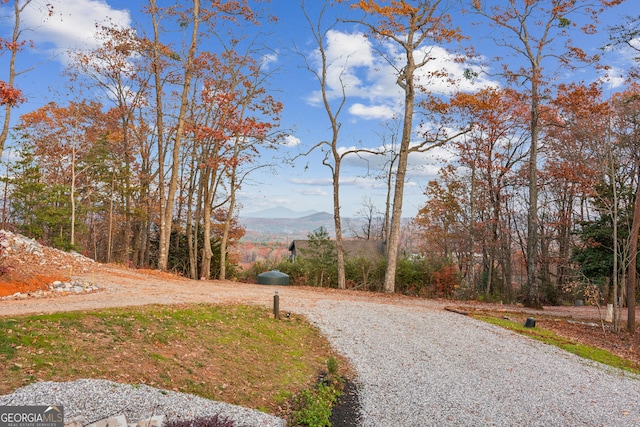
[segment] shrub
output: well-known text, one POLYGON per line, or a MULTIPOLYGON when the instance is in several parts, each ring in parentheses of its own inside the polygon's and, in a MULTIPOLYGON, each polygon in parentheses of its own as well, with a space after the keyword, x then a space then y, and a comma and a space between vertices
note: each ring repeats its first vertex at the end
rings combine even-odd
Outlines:
POLYGON ((360 257, 355 258, 347 258, 345 261, 345 274, 347 282, 353 283, 353 287, 364 290, 376 291, 380 291, 384 282, 386 260, 382 257, 374 258, 360 257))
POLYGON ((438 271, 434 271, 432 275, 433 277, 433 294, 438 297, 450 298, 454 295, 455 291, 459 284, 459 278, 457 273, 454 268, 454 266, 450 264, 445 264, 438 271))
POLYGON ((327 367, 328 373, 321 376, 317 384, 313 389, 307 390, 303 390, 294 400, 292 413, 289 421, 291 425, 299 426, 322 427, 331 426, 330 418, 332 413, 332 409, 342 392, 344 382, 338 373, 338 360, 331 356, 327 361, 327 367))
POLYGON ((333 405, 337 400, 339 393, 332 385, 319 384, 315 390, 303 390, 298 397, 297 404, 300 408, 293 411, 292 417, 293 425, 316 427, 320 427, 331 426, 330 419, 333 405))
POLYGON ((242 281, 249 283, 257 283, 257 276, 265 271, 269 271, 274 269, 271 263, 261 261, 257 261, 246 269, 238 273, 238 278, 242 281))
MULTIPOLYGON (((396 274, 396 292, 404 294, 425 297, 441 297, 450 298, 455 296, 460 287, 460 278, 455 265, 449 260, 438 257, 410 257, 406 256, 398 259, 396 274)), ((257 262, 243 272, 242 281, 255 282, 258 274, 270 270, 277 270, 288 275, 290 284, 297 286, 322 286, 337 287, 337 265, 336 261, 322 262, 318 257, 308 256, 298 258, 293 262, 288 260, 282 261, 277 264, 261 262, 257 262)), ((385 257, 346 257, 345 262, 345 279, 349 288, 378 292, 382 291, 385 277, 386 261, 385 257)))
POLYGON ((424 296, 426 292, 425 286, 431 282, 431 266, 424 258, 410 257, 402 257, 398 259, 396 271, 396 291, 400 293, 411 295, 420 295, 424 296))

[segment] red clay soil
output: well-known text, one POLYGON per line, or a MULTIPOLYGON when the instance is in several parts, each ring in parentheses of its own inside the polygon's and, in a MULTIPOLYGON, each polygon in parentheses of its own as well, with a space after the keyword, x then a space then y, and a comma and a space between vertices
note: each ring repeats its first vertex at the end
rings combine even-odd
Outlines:
POLYGON ((5 269, 8 271, 0 276, 0 297, 21 293, 33 292, 39 290, 47 290, 50 284, 56 281, 65 281, 69 280, 69 274, 64 274, 54 269, 47 269, 45 265, 42 273, 38 272, 33 266, 22 264, 14 265, 13 261, 5 262, 5 269))

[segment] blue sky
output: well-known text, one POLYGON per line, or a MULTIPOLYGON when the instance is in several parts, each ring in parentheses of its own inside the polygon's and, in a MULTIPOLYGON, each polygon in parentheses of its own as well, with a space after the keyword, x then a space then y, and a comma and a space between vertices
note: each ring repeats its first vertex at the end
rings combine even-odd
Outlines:
MULTIPOLYGON (((274 0, 264 6, 280 19, 277 25, 259 29, 265 33, 259 40, 271 49, 269 67, 273 73, 270 85, 276 97, 285 104, 281 126, 289 131, 288 143, 275 152, 264 152, 265 162, 277 164, 275 169, 257 171, 244 186, 241 195, 242 210, 248 213, 280 205, 296 211, 315 210, 333 212, 330 170, 321 164, 322 154, 318 152, 297 160, 293 166, 282 161, 283 157, 292 156, 331 136, 326 112, 318 102, 319 85, 293 46, 312 61, 315 46, 298 0, 274 0)), ((28 29, 24 37, 33 40, 35 47, 20 54, 17 66, 19 70, 31 69, 18 77, 17 84, 28 100, 14 111, 12 121, 16 122, 21 113, 32 111, 50 101, 64 104, 68 96, 65 79, 60 75, 68 62, 67 50, 95 46, 92 37, 96 22, 102 22, 108 17, 114 22, 124 26, 142 26, 147 22, 140 10, 146 2, 130 0, 33 0, 23 14, 23 28, 28 29), (53 4, 54 16, 47 17, 46 4, 53 4)), ((344 23, 334 27, 327 37, 327 53, 332 64, 330 71, 332 93, 339 99, 338 74, 349 84, 345 87, 347 99, 341 118, 340 146, 345 150, 354 147, 379 148, 389 141, 388 121, 401 110, 400 94, 392 67, 376 52, 357 26, 344 23)), ((345 158, 341 182, 343 216, 354 216, 369 197, 382 211, 386 194, 386 182, 379 178, 387 160, 384 156, 353 156, 345 158)), ((445 148, 412 157, 406 186, 403 216, 412 217, 425 202, 424 189, 428 181, 434 178, 439 166, 452 156, 445 148)), ((606 26, 621 23, 625 15, 637 15, 637 0, 629 0, 601 16, 601 32, 595 36, 575 38, 576 43, 588 52, 594 52, 606 42, 606 26)), ((470 25, 477 18, 457 13, 453 20, 470 38, 466 43, 473 46, 480 55, 490 59, 497 49, 491 40, 492 30, 487 26, 470 25)), ((610 83, 613 89, 620 83, 619 78, 631 63, 631 53, 613 52, 605 55, 605 62, 612 67, 610 83)), ((463 66, 446 61, 453 59, 453 53, 444 47, 433 47, 437 66, 444 66, 459 78, 464 70, 463 66)), ((560 80, 589 82, 605 76, 591 69, 582 69, 560 76, 560 80)), ((468 91, 491 85, 498 86, 502 84, 496 77, 482 76, 474 83, 462 80, 461 88, 468 91)), ((2 37, 7 37, 12 25, 11 4, 0 7, 2 37)), ((336 14, 354 19, 359 15, 337 6, 329 9, 325 22, 329 25, 336 14)), ((437 93, 450 93, 452 88, 442 82, 432 84, 431 89, 437 93)), ((0 56, 0 80, 6 80, 7 54, 0 56)), ((310 16, 316 17, 319 1, 308 0, 310 16)), ((5 150, 4 157, 12 154, 5 150)))

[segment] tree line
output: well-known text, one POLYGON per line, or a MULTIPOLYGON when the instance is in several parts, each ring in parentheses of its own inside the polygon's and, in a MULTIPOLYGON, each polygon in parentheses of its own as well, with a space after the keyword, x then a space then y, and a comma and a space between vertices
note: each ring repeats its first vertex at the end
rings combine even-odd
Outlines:
MULTIPOLYGON (((262 17, 244 2, 199 2, 161 7, 153 0, 144 7, 149 30, 108 25, 98 27, 99 46, 89 51, 71 52, 65 89, 74 99, 62 105, 54 101, 21 116, 11 131, 15 140, 10 157, 20 159, 7 165, 3 224, 43 241, 66 249, 79 249, 97 260, 178 270, 192 278, 227 277, 226 269, 235 260, 227 260, 228 248, 244 234, 237 221, 237 192, 248 175, 257 168, 269 166, 258 162, 260 152, 274 145, 282 136, 277 130, 282 106, 267 89, 269 76, 262 63, 265 57, 255 40, 233 37, 245 26, 258 25, 262 17), (182 29, 183 43, 174 43, 169 37, 176 27, 182 29), (213 39, 216 51, 204 49, 213 39)), ((19 35, 20 14, 31 1, 15 1, 15 28, 19 35)), ((9 48, 15 55, 26 46, 16 39, 9 48)), ((7 111, 16 104, 15 96, 6 100, 7 111)))
MULTIPOLYGON (((474 295, 524 301, 528 306, 559 302, 564 288, 586 282, 606 285, 620 306, 627 297, 635 301, 635 271, 640 209, 638 194, 637 111, 637 70, 627 69, 622 90, 606 96, 603 82, 555 83, 559 75, 575 72, 580 67, 603 67, 598 54, 581 50, 571 37, 606 30, 611 36, 608 48, 636 48, 637 19, 630 17, 622 26, 603 29, 598 26, 598 15, 623 1, 534 0, 525 2, 467 1, 454 6, 442 0, 412 2, 363 0, 358 2, 323 2, 312 12, 301 2, 316 56, 301 54, 304 65, 316 80, 329 131, 328 136, 299 155, 321 150, 332 177, 336 243, 336 286, 346 287, 340 200, 341 164, 347 156, 383 155, 389 160, 381 174, 388 188, 381 235, 388 242, 383 291, 395 292, 398 264, 403 261, 402 241, 404 189, 410 156, 447 146, 454 159, 425 190, 426 201, 413 225, 423 233, 418 246, 424 252, 437 253, 457 269, 461 288, 474 295), (326 36, 331 28, 355 26, 362 29, 375 50, 393 65, 401 103, 391 134, 381 136, 377 149, 368 144, 344 151, 341 132, 343 108, 348 100, 348 80, 340 78, 342 88, 329 87, 334 65, 327 58, 326 36), (491 58, 473 50, 473 36, 457 27, 454 12, 470 16, 491 35, 499 53, 491 58), (450 68, 433 69, 442 47, 454 52, 450 68), (501 83, 473 89, 490 70, 501 83), (324 14, 329 5, 344 14, 326 23, 324 14), (452 90, 445 93, 435 91, 435 82, 449 81, 452 90), (463 76, 453 74, 456 63, 464 66, 463 76)), ((180 270, 191 278, 227 277, 235 259, 228 260, 229 249, 244 233, 237 221, 237 193, 253 170, 270 166, 259 155, 275 147, 287 134, 279 125, 283 106, 269 87, 270 73, 264 62, 268 58, 258 36, 246 38, 243 28, 263 24, 273 18, 249 1, 203 2, 196 0, 161 6, 150 0, 144 6, 146 25, 139 28, 99 27, 100 47, 71 54, 65 89, 75 99, 63 105, 52 102, 22 116, 11 128, 16 143, 5 181, 2 224, 63 248, 78 248, 100 261, 180 270), (169 27, 181 29, 182 43, 168 40, 169 27)), ((15 36, 2 45, 12 56, 7 79, 0 87, 5 121, 0 148, 4 147, 11 110, 23 100, 15 81, 14 59, 27 44, 20 37, 20 14, 32 0, 14 0, 15 36)))

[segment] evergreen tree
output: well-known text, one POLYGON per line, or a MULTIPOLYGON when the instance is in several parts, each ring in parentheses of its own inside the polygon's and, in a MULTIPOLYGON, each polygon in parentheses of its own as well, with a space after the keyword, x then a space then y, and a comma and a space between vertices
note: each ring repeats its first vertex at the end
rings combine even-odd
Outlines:
POLYGON ((301 250, 308 273, 308 277, 313 279, 314 286, 331 286, 337 282, 337 256, 335 242, 331 240, 328 231, 322 226, 307 235, 308 243, 308 247, 301 250))
POLYGON ((49 245, 65 249, 71 249, 69 243, 70 217, 69 188, 64 185, 47 185, 44 181, 40 168, 35 161, 30 147, 26 146, 22 149, 20 160, 16 162, 12 170, 13 177, 11 181, 13 189, 11 198, 12 204, 12 213, 16 226, 17 231, 29 237, 40 240, 49 245))

